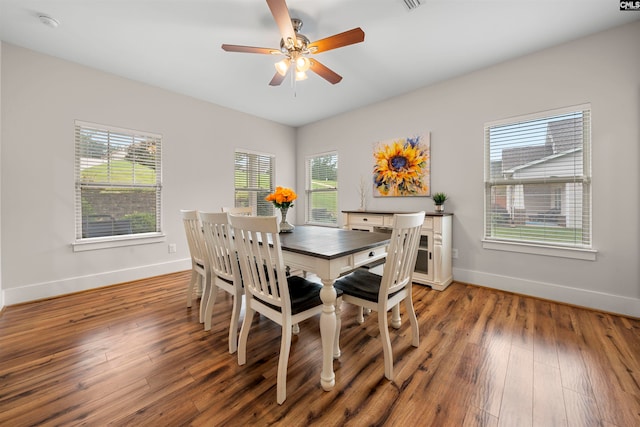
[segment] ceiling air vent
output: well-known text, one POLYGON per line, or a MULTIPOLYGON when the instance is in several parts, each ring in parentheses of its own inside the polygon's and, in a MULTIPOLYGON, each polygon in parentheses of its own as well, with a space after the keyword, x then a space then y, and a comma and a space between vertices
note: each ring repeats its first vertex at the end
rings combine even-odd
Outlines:
POLYGON ((414 10, 425 3, 425 0, 401 0, 405 7, 408 11, 412 11, 414 10))

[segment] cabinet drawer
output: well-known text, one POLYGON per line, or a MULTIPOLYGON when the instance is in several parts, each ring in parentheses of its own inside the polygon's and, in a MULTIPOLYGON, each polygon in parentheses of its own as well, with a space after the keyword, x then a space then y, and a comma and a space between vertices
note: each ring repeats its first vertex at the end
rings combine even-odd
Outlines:
POLYGON ((352 225, 359 224, 363 225, 378 226, 383 226, 383 217, 378 215, 357 214, 353 214, 349 216, 349 224, 352 225))

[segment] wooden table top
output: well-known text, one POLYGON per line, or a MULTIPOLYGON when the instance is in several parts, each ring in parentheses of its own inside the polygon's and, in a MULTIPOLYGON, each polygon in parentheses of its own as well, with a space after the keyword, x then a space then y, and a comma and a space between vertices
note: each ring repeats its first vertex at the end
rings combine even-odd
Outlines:
POLYGON ((325 259, 332 259, 337 258, 364 250, 371 249, 389 243, 390 239, 390 235, 386 233, 350 230, 315 226, 296 226, 292 233, 281 233, 280 238, 282 250, 303 254, 325 259))

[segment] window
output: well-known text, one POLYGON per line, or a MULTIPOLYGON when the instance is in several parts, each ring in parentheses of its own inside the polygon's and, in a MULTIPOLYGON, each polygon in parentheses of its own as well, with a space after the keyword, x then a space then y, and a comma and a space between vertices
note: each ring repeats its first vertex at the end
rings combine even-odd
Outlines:
POLYGON ((154 134, 76 121, 75 126, 76 242, 80 242, 84 239, 113 240, 135 237, 149 237, 161 235, 161 136, 154 134))
POLYGON ((337 183, 338 157, 337 153, 328 153, 308 158, 307 163, 306 205, 307 209, 306 215, 307 223, 322 225, 337 225, 338 207, 338 192, 337 183))
POLYGON ((257 215, 264 216, 274 215, 274 209, 273 204, 265 200, 266 196, 274 191, 275 171, 275 159, 273 155, 237 150, 235 154, 234 203, 235 207, 253 207, 254 211, 257 215))
POLYGON ((590 105, 574 107, 485 124, 485 242, 501 242, 575 249, 591 249, 591 179, 590 156, 590 105))

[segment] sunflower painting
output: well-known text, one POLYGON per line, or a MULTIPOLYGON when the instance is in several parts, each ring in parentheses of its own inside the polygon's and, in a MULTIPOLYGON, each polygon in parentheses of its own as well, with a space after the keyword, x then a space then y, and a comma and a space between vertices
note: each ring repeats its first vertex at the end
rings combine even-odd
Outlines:
POLYGON ((430 196, 430 148, 429 133, 425 135, 396 139, 375 143, 374 148, 374 165, 373 170, 374 196, 381 197, 426 196, 430 196))

